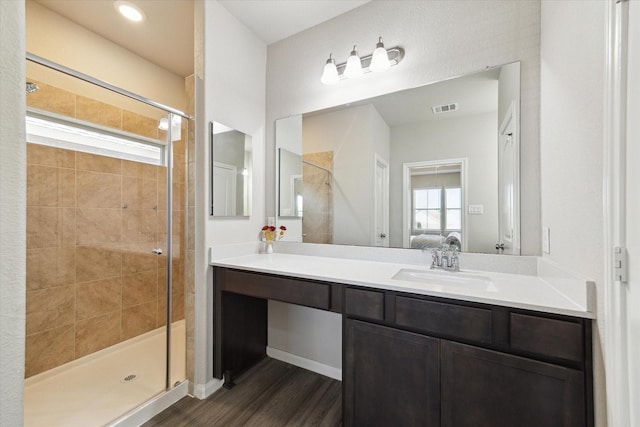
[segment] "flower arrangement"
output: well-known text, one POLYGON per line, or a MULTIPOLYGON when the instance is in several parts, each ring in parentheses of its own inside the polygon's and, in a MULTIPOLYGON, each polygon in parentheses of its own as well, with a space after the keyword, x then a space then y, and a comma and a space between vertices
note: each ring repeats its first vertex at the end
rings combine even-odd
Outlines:
POLYGON ((271 242, 280 240, 284 235, 286 228, 285 226, 280 226, 278 229, 274 226, 265 225, 262 229, 263 235, 267 242, 271 242))

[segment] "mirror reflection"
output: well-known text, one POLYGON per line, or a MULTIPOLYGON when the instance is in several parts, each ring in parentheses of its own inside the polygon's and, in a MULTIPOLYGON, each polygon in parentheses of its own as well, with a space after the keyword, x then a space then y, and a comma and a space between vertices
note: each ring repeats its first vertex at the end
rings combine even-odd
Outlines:
POLYGON ((302 158, 299 154, 296 154, 283 148, 279 148, 279 199, 278 209, 280 217, 297 217, 302 218, 303 214, 303 181, 302 158))
MULTIPOLYGON (((449 244, 470 252, 519 254, 519 152, 518 115, 520 99, 520 63, 513 63, 454 79, 302 115, 301 161, 303 165, 302 182, 302 242, 413 248, 429 248, 449 244)), ((291 147, 291 141, 284 141, 277 135, 276 145, 291 147)), ((280 180, 279 193, 291 194, 283 185, 291 185, 280 180)))
POLYGON ((211 153, 211 215, 221 217, 246 217, 251 215, 252 138, 248 135, 217 122, 210 122, 211 153))

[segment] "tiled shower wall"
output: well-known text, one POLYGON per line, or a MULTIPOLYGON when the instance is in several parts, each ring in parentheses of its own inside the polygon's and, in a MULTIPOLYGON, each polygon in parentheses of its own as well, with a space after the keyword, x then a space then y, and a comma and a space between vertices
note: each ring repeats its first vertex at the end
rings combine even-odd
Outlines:
MULTIPOLYGON (((305 243, 320 243, 329 244, 333 242, 333 192, 332 187, 333 183, 331 174, 327 171, 303 162, 303 215, 302 226, 305 243)), ((303 159, 314 164, 333 171, 333 151, 323 152, 304 154, 303 159)))
MULTIPOLYGON (((27 143, 27 269, 26 378, 166 324, 166 257, 150 254, 151 248, 166 247, 166 169, 162 167, 27 143)), ((30 106, 159 139, 158 121, 43 84, 38 82, 41 90, 26 97, 30 106)), ((185 177, 185 143, 180 141, 174 144, 173 269, 172 308, 174 321, 184 317, 185 177)))

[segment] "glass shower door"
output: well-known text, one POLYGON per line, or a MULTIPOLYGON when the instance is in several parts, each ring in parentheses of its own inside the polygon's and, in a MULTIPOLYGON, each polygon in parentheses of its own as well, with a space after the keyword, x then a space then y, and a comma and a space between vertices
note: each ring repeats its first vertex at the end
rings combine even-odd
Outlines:
POLYGON ((27 62, 27 76, 38 88, 27 95, 27 330, 26 341, 25 426, 102 426, 116 419, 184 379, 184 208, 184 142, 187 133, 185 120, 178 121, 172 114, 43 66, 27 62), (162 129, 164 123, 177 123, 174 127, 162 129), (173 344, 172 352, 168 352, 168 341, 173 344), (173 322, 166 322, 169 311, 173 322))

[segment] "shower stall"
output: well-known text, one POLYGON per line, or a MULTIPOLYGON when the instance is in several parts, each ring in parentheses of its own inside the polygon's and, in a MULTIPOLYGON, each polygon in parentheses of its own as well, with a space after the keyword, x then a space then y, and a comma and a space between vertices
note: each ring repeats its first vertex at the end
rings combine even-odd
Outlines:
POLYGON ((185 258, 187 242, 187 167, 190 115, 170 108, 33 55, 27 55, 27 279, 25 389, 25 426, 101 426, 116 423, 132 410, 171 389, 185 386, 185 258))

